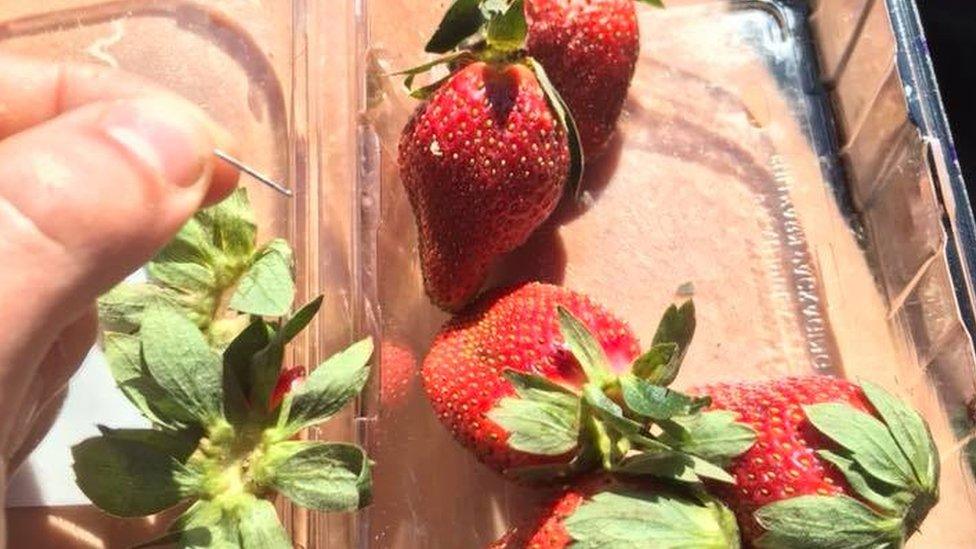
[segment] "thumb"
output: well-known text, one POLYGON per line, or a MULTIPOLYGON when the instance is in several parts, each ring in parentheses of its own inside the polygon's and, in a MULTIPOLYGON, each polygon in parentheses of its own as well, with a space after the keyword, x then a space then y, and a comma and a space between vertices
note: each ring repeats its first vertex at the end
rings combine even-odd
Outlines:
POLYGON ((54 337, 89 306, 91 301, 145 262, 165 244, 218 186, 222 195, 234 185, 224 176, 214 183, 214 161, 212 156, 217 130, 197 108, 172 97, 159 96, 89 104, 0 142, 0 259, 7 263, 0 271, 0 313, 20 334, 7 334, 21 349, 0 349, 0 358, 27 360, 26 364, 36 364, 31 354, 46 347, 44 337, 54 337))

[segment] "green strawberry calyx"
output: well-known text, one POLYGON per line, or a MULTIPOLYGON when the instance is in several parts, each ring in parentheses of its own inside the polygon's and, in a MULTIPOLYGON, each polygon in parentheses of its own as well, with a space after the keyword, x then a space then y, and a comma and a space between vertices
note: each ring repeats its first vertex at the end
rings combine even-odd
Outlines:
POLYGON ((861 381, 861 389, 877 414, 873 415, 840 403, 825 403, 806 406, 804 410, 811 424, 822 434, 837 445, 834 450, 819 450, 819 456, 833 465, 843 474, 855 496, 804 496, 775 502, 759 509, 755 517, 767 532, 757 541, 757 546, 767 548, 806 547, 847 547, 851 548, 900 547, 916 530, 938 500, 939 456, 928 427, 919 413, 874 383, 861 381))
POLYGON ((404 85, 412 98, 427 99, 450 78, 451 74, 442 77, 425 86, 414 88, 415 77, 443 64, 453 68, 464 66, 474 61, 481 61, 496 64, 523 63, 534 73, 553 113, 566 132, 570 157, 566 188, 575 197, 580 192, 585 162, 577 126, 572 114, 549 78, 543 66, 527 54, 524 49, 528 31, 524 10, 524 0, 456 0, 446 12, 437 29, 425 47, 426 52, 442 56, 418 66, 393 74, 405 76, 404 85))
POLYGON ((691 547, 702 549, 738 549, 742 545, 734 514, 721 503, 703 494, 684 494, 661 487, 650 489, 623 484, 597 492, 588 498, 563 521, 574 547, 588 548, 611 547, 691 547))
POLYGON ((358 395, 368 379, 373 343, 367 338, 334 355, 306 376, 300 367, 284 368, 286 346, 312 322, 322 303, 321 296, 290 313, 295 291, 290 247, 281 239, 258 247, 252 212, 243 189, 218 206, 201 211, 147 267, 149 282, 119 286, 100 301, 105 355, 119 388, 152 425, 145 429, 116 429, 100 426, 101 436, 90 438, 71 448, 77 484, 94 504, 109 514, 125 517, 145 516, 191 502, 164 536, 145 545, 174 544, 179 547, 287 548, 292 546, 271 502, 277 493, 310 510, 351 511, 367 505, 371 497, 371 462, 363 450, 353 444, 293 440, 301 430, 330 419, 358 395))
POLYGON ((183 312, 200 329, 214 349, 223 349, 250 321, 250 316, 282 317, 290 311, 295 293, 294 279, 292 275, 293 253, 287 242, 278 238, 258 246, 255 217, 245 189, 240 188, 219 204, 201 211, 182 227, 174 239, 149 262, 146 268, 148 282, 126 282, 117 286, 98 300, 100 322, 104 330, 111 333, 132 334, 138 331, 144 310, 151 304, 171 305, 183 312))
POLYGON ((541 376, 508 370, 504 373, 516 393, 501 399, 486 416, 508 432, 507 445, 514 450, 542 456, 572 456, 559 464, 517 468, 506 473, 524 480, 547 480, 573 476, 596 469, 627 477, 647 476, 697 485, 705 479, 734 484, 734 479, 722 467, 730 460, 748 450, 756 440, 756 433, 748 426, 737 422, 735 414, 723 411, 703 411, 710 403, 709 397, 693 397, 667 387, 675 378, 694 332, 695 322, 693 302, 689 300, 679 306, 673 304, 664 314, 648 351, 633 361, 629 372, 621 374, 614 373, 604 349, 580 320, 561 307, 556 310, 565 345, 577 360, 586 380, 580 388, 563 386, 541 376))
MULTIPOLYGON (((524 9, 524 0, 454 0, 439 24, 437 29, 425 46, 427 53, 444 53, 466 45, 473 48, 480 42, 486 42, 497 50, 516 50, 523 46, 528 27, 525 20, 524 9)), ((663 7, 661 0, 637 0, 656 7, 663 7)))

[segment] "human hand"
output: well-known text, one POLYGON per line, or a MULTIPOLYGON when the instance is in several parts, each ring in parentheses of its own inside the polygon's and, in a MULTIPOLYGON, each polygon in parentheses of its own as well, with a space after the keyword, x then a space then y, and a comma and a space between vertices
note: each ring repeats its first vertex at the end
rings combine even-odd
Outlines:
MULTIPOLYGON (((231 148, 230 137, 193 105, 132 76, 104 68, 48 63, 0 55, 0 259, 0 322, 4 332, 0 340, 0 501, 7 469, 23 458, 51 426, 68 380, 96 338, 95 299, 149 259, 198 208, 217 202, 232 190, 238 177, 235 170, 213 159, 213 148, 231 148)), ((3 531, 0 521, 0 547, 3 531)))

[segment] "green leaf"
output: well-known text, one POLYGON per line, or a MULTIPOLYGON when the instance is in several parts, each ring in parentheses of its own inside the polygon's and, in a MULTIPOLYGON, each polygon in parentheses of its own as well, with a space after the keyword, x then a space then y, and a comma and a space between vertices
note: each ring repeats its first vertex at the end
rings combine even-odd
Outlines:
POLYGON ((694 302, 689 299, 679 306, 675 304, 670 305, 663 315, 651 344, 674 343, 681 349, 687 348, 694 334, 696 324, 694 302))
POLYGON ((694 455, 688 454, 692 462, 693 468, 697 476, 729 484, 736 484, 735 478, 721 467, 709 461, 694 455))
POLYGON ((776 502, 765 506, 756 511, 755 516, 760 525, 767 531, 757 542, 757 547, 771 549, 872 549, 888 547, 900 547, 901 531, 899 519, 882 517, 861 503, 845 496, 802 496, 776 502))
POLYGON ((599 459, 594 452, 579 451, 569 462, 554 463, 542 465, 524 466, 511 468, 504 471, 505 476, 517 482, 524 484, 539 483, 549 485, 568 480, 580 474, 593 470, 598 464, 599 459))
POLYGON ((134 441, 150 447, 182 463, 191 455, 197 446, 201 436, 200 432, 186 431, 182 432, 164 431, 152 429, 114 429, 100 425, 98 428, 104 437, 113 439, 134 441))
POLYGON ((308 326, 318 312, 324 299, 324 295, 319 295, 318 297, 303 306, 288 318, 283 325, 279 333, 279 338, 286 344, 291 341, 303 330, 308 326))
POLYGON ((653 422, 662 429, 662 433, 660 438, 667 441, 667 445, 673 445, 677 443, 685 443, 690 442, 690 434, 683 424, 671 419, 660 419, 653 422))
POLYGON ((141 324, 143 312, 148 305, 159 303, 175 305, 177 300, 171 293, 164 289, 154 285, 142 283, 129 283, 123 282, 98 299, 98 314, 102 330, 129 334, 137 332, 141 324))
POLYGON ((566 131, 570 155, 570 162, 565 186, 567 193, 578 199, 582 192, 582 183, 585 161, 577 124, 569 108, 552 83, 541 64, 532 57, 527 57, 526 62, 533 71, 547 98, 549 105, 566 131))
POLYGON ((192 414, 204 425, 209 425, 222 415, 222 387, 221 360, 210 348, 202 333, 185 315, 174 309, 167 307, 154 306, 146 311, 141 332, 142 352, 147 368, 154 379, 176 403, 192 414))
POLYGON ((672 447, 657 440, 643 435, 639 436, 631 435, 630 440, 634 442, 637 448, 646 452, 671 452, 675 450, 672 447))
POLYGON ((687 415, 695 413, 703 407, 708 405, 710 399, 689 396, 662 386, 656 385, 630 374, 620 376, 620 382, 623 399, 628 408, 636 414, 655 419, 667 419, 677 415, 687 415))
POLYGON ((648 475, 671 480, 675 480, 688 483, 699 483, 700 479, 695 470, 691 457, 677 452, 661 452, 659 453, 643 453, 626 457, 612 470, 617 473, 632 475, 648 475))
POLYGON ((177 428, 197 422, 196 417, 174 401, 164 389, 150 377, 147 375, 140 378, 131 380, 119 385, 120 389, 150 422, 165 428, 177 428))
POLYGON ((205 212, 199 212, 188 221, 177 234, 153 259, 153 263, 173 262, 182 263, 190 262, 206 266, 214 264, 219 251, 213 246, 209 227, 200 222, 200 218, 205 216, 205 212))
POLYGON ((615 439, 619 439, 619 434, 609 432, 605 423, 596 416, 591 408, 584 400, 584 404, 581 408, 581 423, 583 427, 581 431, 581 438, 585 448, 591 448, 597 462, 601 463, 602 467, 607 470, 612 470, 623 456, 614 455, 616 448, 615 439))
POLYGON ((612 469, 629 451, 632 444, 656 443, 643 434, 643 425, 623 416, 623 410, 596 385, 589 383, 583 386, 583 401, 585 405, 581 407, 581 424, 587 428, 582 435, 584 443, 596 449, 605 469, 612 469))
MULTIPOLYGON (((103 345, 105 357, 112 375, 120 389, 123 393, 142 414, 155 424, 166 424, 165 420, 159 418, 149 405, 150 398, 157 395, 146 394, 138 387, 127 387, 126 384, 134 380, 139 380, 143 378, 143 373, 140 353, 141 345, 137 336, 113 332, 106 332, 103 337, 103 345)), ((160 394, 163 394, 162 388, 157 386, 160 394)))
POLYGON ((229 307, 242 313, 260 316, 283 317, 289 310, 296 294, 292 271, 293 255, 290 246, 283 240, 277 239, 270 242, 259 254, 257 258, 240 279, 238 286, 229 303, 229 307))
POLYGON ((852 460, 828 450, 821 450, 817 452, 820 457, 836 466, 844 475, 856 494, 880 509, 895 513, 903 513, 913 498, 910 494, 875 479, 866 473, 852 460))
POLYGON ((918 486, 929 492, 935 491, 938 483, 938 454, 927 425, 918 413, 879 386, 868 381, 862 381, 860 385, 866 396, 883 420, 899 448, 912 466, 918 486))
POLYGON ((267 483, 298 504, 311 509, 327 511, 348 511, 362 508, 370 502, 372 486, 369 460, 361 448, 350 444, 317 442, 313 441, 288 441, 274 445, 269 452, 266 468, 268 474, 267 483))
POLYGON ((247 315, 238 314, 234 314, 230 316, 215 319, 206 326, 206 330, 209 342, 212 348, 219 352, 223 352, 232 341, 252 322, 253 318, 247 315))
POLYGON ((659 324, 652 342, 652 346, 668 343, 672 343, 678 346, 678 353, 669 360, 675 363, 669 366, 669 370, 673 370, 675 376, 686 353, 694 334, 696 325, 695 310, 693 301, 689 299, 679 306, 672 304, 665 312, 659 324))
POLYGON ((634 421, 624 417, 622 409, 597 386, 591 383, 589 383, 583 386, 583 395, 585 402, 591 406, 593 411, 598 418, 619 432, 627 435, 639 433, 644 429, 642 425, 634 421))
MULTIPOLYGON (((223 380, 224 406, 225 414, 232 423, 238 424, 248 413, 250 409, 247 400, 253 386, 254 362, 256 355, 267 347, 271 341, 270 328, 266 322, 259 318, 255 318, 228 346, 223 355, 223 380)), ((274 366, 276 379, 276 373, 280 366, 280 362, 274 366)))
POLYGON ((273 504, 269 501, 256 499, 244 507, 240 514, 239 525, 241 542, 244 549, 292 549, 292 544, 290 538, 280 522, 273 504))
POLYGON ((513 449, 537 455, 560 455, 576 448, 579 436, 579 397, 541 377, 509 370, 504 373, 515 389, 517 396, 504 397, 487 415, 488 419, 498 424, 510 434, 507 443, 513 449))
POLYGON ((564 397, 570 397, 578 402, 579 396, 575 392, 542 376, 529 373, 521 372, 511 369, 506 369, 502 374, 512 385, 518 395, 525 398, 541 397, 556 399, 560 402, 566 402, 564 397))
POLYGON ((143 372, 140 354, 140 341, 138 336, 113 332, 106 332, 103 337, 103 348, 111 372, 116 382, 120 384, 142 376, 143 372))
POLYGON ((274 329, 272 325, 260 318, 252 318, 251 322, 229 344, 223 354, 225 362, 239 366, 243 372, 247 372, 247 366, 255 355, 265 349, 273 339, 274 329))
POLYGON ((146 267, 150 278, 155 283, 164 285, 169 292, 174 296, 173 303, 187 314, 194 323, 203 329, 211 327, 218 300, 221 294, 215 275, 210 266, 203 266, 195 263, 163 262, 152 262, 146 267))
POLYGON ((823 403, 803 407, 807 417, 817 430, 850 452, 850 456, 864 471, 878 479, 898 487, 909 489, 916 483, 912 467, 885 425, 877 419, 846 404, 836 403, 823 403))
POLYGON ((415 89, 411 89, 413 78, 409 77, 405 80, 405 86, 409 92, 409 97, 419 100, 427 100, 448 80, 453 76, 453 74, 449 74, 441 78, 440 78, 429 84, 415 89), (410 83, 406 84, 408 80, 410 83))
POLYGON ((242 264, 246 262, 253 254, 255 250, 257 230, 255 214, 248 198, 246 189, 240 187, 225 199, 213 207, 203 211, 200 215, 209 217, 212 228, 212 237, 214 245, 226 255, 242 264))
POLYGON ((455 0, 445 14, 437 29, 425 46, 425 51, 429 53, 445 53, 455 48, 464 40, 479 31, 485 22, 478 0, 455 0))
POLYGON ((569 311, 561 306, 557 306, 557 313, 561 333, 568 348, 579 363, 589 382, 599 385, 603 383, 612 376, 609 360, 600 344, 585 325, 569 311))
POLYGON ((284 347, 281 340, 272 335, 269 344, 258 352, 250 360, 250 370, 246 377, 246 384, 250 385, 250 401, 259 407, 266 407, 281 371, 284 355, 284 347))
POLYGON ((253 211, 248 201, 246 191, 242 188, 237 190, 221 203, 197 212, 172 241, 154 257, 148 268, 152 277, 184 294, 183 303, 203 318, 199 319, 201 327, 209 322, 213 305, 220 292, 232 286, 250 263, 254 254, 256 229, 253 211))
POLYGON ((333 356, 313 371, 294 393, 293 401, 289 421, 289 433, 296 432, 300 429, 325 420, 333 415, 360 393, 369 376, 369 363, 373 350, 372 338, 365 338, 333 356))
POLYGON ((439 57, 417 66, 404 70, 392 73, 393 76, 406 76, 403 83, 405 89, 409 92, 411 96, 420 99, 424 99, 431 93, 441 86, 441 84, 452 76, 450 73, 446 76, 429 85, 416 90, 413 89, 413 83, 417 75, 425 73, 437 66, 444 64, 449 64, 463 59, 472 57, 469 51, 463 50, 439 57))
POLYGON ((489 20, 486 33, 486 39, 489 46, 495 50, 509 52, 518 50, 524 46, 528 28, 524 12, 523 0, 513 0, 502 14, 493 17, 489 20))
POLYGON ((745 453, 756 441, 756 432, 747 425, 736 422, 737 414, 729 411, 709 411, 690 416, 677 416, 671 419, 685 429, 686 436, 678 439, 665 432, 661 437, 662 441, 684 451, 715 463, 726 464, 733 458, 745 453))
POLYGON ((171 399, 163 388, 150 377, 142 362, 140 341, 137 336, 107 331, 103 336, 104 353, 111 373, 121 391, 140 412, 151 422, 160 426, 174 427, 178 423, 191 421, 195 418, 171 399))
POLYGON ((178 532, 197 527, 209 527, 220 523, 225 513, 221 505, 217 502, 210 500, 200 500, 195 502, 171 524, 168 530, 172 532, 178 532))
POLYGON ((665 6, 662 0, 636 0, 651 6, 659 8, 664 8, 665 6))
POLYGON ((613 468, 613 472, 634 475, 647 475, 689 483, 700 483, 702 477, 729 484, 735 484, 735 479, 728 472, 716 465, 696 456, 675 451, 665 447, 664 451, 657 449, 650 452, 633 454, 623 459, 620 464, 613 468))
POLYGON ((213 271, 209 268, 196 263, 184 262, 153 262, 147 265, 147 271, 150 278, 184 294, 189 294, 200 299, 216 294, 217 284, 213 271))
POLYGON ((582 549, 629 549, 637 547, 670 548, 727 549, 739 547, 739 534, 734 518, 728 509, 716 503, 705 506, 679 497, 661 493, 640 493, 616 489, 599 493, 583 504, 565 520, 565 526, 574 543, 572 547, 582 549))
MULTIPOLYGON (((236 385, 240 387, 242 394, 249 396, 251 402, 266 404, 270 394, 278 379, 284 354, 284 346, 300 333, 311 321, 317 313, 324 297, 320 296, 302 307, 290 317, 272 334, 272 326, 260 319, 256 319, 232 342, 225 354, 224 365, 225 392, 236 385)), ((229 406, 225 402, 225 409, 229 406)))
POLYGON ((240 547, 240 533, 238 529, 238 520, 218 502, 212 500, 202 501, 196 502, 169 527, 170 533, 149 543, 137 547, 146 547, 175 544, 179 549, 235 549, 240 547))
POLYGON ((645 353, 634 361, 631 367, 633 375, 655 385, 666 386, 673 382, 678 373, 680 365, 676 359, 679 355, 678 344, 670 342, 654 345, 645 353))
POLYGON ((137 440, 103 436, 85 440, 72 448, 73 466, 79 488, 98 507, 112 515, 128 517, 149 515, 171 507, 192 492, 178 480, 184 472, 174 455, 162 452, 158 447, 137 440))

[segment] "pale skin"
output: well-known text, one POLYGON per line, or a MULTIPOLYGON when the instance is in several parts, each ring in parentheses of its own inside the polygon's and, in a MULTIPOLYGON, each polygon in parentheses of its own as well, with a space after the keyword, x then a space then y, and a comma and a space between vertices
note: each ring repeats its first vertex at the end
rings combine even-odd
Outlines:
MULTIPOLYGON (((0 54, 0 259, 0 322, 4 333, 0 340, 0 483, 4 481, 49 429, 63 398, 67 382, 95 340, 97 324, 94 300, 144 263, 169 240, 198 208, 218 202, 235 187, 238 173, 212 156, 214 146, 233 150, 232 138, 195 106, 142 80, 113 70, 19 58, 0 54)), ((0 514, 0 547, 6 547, 5 525, 0 514)), ((4 484, 0 484, 0 503, 3 504, 4 484)))

